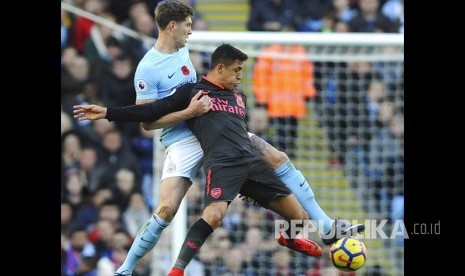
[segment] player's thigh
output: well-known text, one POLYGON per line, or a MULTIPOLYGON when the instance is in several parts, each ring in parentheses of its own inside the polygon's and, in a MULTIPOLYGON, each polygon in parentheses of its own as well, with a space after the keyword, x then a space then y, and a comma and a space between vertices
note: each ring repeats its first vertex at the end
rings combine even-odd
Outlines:
POLYGON ((275 179, 273 173, 268 173, 272 175, 268 178, 262 176, 262 181, 249 180, 243 187, 240 193, 253 199, 262 206, 280 215, 286 220, 299 219, 297 220, 308 219, 308 215, 307 215, 295 196, 291 192, 279 179, 275 179))
POLYGON ((267 166, 263 160, 257 158, 249 164, 248 169, 248 173, 249 177, 246 184, 243 185, 240 192, 242 194, 252 198, 262 206, 268 208, 271 201, 273 201, 276 197, 289 195, 291 192, 280 179, 276 176, 271 168, 267 166))
POLYGON ((263 207, 269 209, 270 209, 270 203, 278 197, 281 196, 286 196, 291 194, 290 190, 285 186, 279 182, 271 182, 265 179, 262 181, 266 181, 266 183, 264 182, 253 180, 250 179, 243 185, 240 191, 240 194, 251 198, 263 207))
POLYGON ((162 180, 173 177, 183 177, 188 179, 192 182, 194 180, 197 173, 202 164, 203 160, 203 151, 197 139, 193 136, 189 136, 174 143, 167 147, 165 151, 165 159, 164 166, 162 174, 162 180))
POLYGON ((192 182, 188 179, 184 177, 169 177, 161 181, 159 197, 159 202, 155 212, 163 219, 169 222, 173 219, 179 208, 180 204, 192 182))
POLYGON ((252 147, 255 149, 259 156, 263 158, 267 164, 269 166, 273 169, 277 168, 289 159, 287 155, 283 152, 278 150, 267 142, 261 138, 254 134, 249 132, 249 136, 251 143, 252 147))
POLYGON ((190 180, 184 177, 175 176, 167 178, 161 181, 159 194, 160 200, 161 205, 170 206, 173 210, 177 210, 181 202, 188 190, 192 183, 190 180))
POLYGON ((292 219, 300 220, 309 218, 307 214, 300 204, 297 199, 293 194, 290 194, 286 196, 278 196, 271 200, 268 206, 269 209, 276 213, 280 215, 287 220, 294 220, 292 219))

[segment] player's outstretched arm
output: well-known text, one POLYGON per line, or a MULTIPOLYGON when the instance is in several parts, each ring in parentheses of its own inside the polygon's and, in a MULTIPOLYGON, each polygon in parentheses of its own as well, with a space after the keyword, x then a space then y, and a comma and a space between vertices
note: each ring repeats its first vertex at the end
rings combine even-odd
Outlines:
POLYGON ((191 100, 188 107, 185 109, 168 114, 153 122, 147 123, 143 123, 143 128, 146 130, 150 130, 162 128, 183 121, 202 115, 206 113, 211 110, 212 106, 211 100, 208 96, 202 97, 206 93, 199 91, 191 100))
POLYGON ((73 105, 73 110, 74 118, 75 118, 82 121, 83 120, 93 120, 104 119, 106 116, 107 112, 107 108, 102 106, 94 105, 75 105, 74 107, 73 105))
MULTIPOLYGON (((166 115, 173 112, 185 109, 189 104, 192 98, 188 93, 177 93, 156 101, 143 104, 134 105, 119 107, 108 107, 108 108, 95 105, 77 105, 73 107, 74 117, 80 120, 95 120, 104 118, 110 121, 133 122, 149 122, 157 120, 166 115)), ((193 97, 199 99, 201 95, 193 97)))

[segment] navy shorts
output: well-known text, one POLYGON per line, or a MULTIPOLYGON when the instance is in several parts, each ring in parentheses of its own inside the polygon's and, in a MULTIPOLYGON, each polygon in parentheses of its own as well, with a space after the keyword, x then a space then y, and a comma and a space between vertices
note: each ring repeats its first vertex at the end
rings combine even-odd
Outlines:
POLYGON ((257 156, 252 158, 248 157, 242 164, 238 165, 216 164, 209 168, 204 168, 206 176, 205 201, 205 207, 213 202, 224 201, 230 203, 239 194, 250 197, 263 207, 268 208, 270 202, 279 196, 286 196, 292 193, 280 179, 276 176, 274 172, 260 157, 257 156))

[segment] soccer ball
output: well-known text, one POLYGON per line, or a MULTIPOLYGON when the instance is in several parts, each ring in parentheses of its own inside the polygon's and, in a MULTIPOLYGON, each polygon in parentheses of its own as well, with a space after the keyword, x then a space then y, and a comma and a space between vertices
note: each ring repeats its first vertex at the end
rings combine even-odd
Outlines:
POLYGON ((342 271, 355 271, 361 268, 365 264, 367 256, 367 251, 365 245, 361 241, 356 238, 352 237, 346 237, 339 240, 331 246, 329 255, 330 259, 335 267, 342 271))

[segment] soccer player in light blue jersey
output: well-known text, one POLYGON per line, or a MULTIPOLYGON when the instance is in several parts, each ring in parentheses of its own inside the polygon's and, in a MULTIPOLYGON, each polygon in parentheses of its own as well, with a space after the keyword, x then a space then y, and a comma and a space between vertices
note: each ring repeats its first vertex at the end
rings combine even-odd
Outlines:
MULTIPOLYGON (((169 114, 154 122, 141 124, 147 130, 162 128, 161 142, 165 149, 165 159, 158 203, 154 215, 144 223, 136 236, 124 262, 115 272, 115 276, 128 276, 132 274, 137 262, 155 246, 162 232, 170 223, 177 211, 198 170, 202 164, 203 152, 199 143, 193 134, 186 126, 184 120, 201 115, 209 111, 212 105, 209 97, 193 98, 187 109, 169 114)), ((176 92, 175 88, 187 83, 197 81, 195 70, 189 58, 189 52, 186 44, 188 36, 192 33, 193 8, 177 0, 167 0, 159 3, 155 10, 155 18, 160 32, 156 44, 145 55, 138 64, 134 79, 134 84, 136 92, 136 104, 142 104, 155 101, 176 92)), ((333 231, 337 228, 347 229, 348 225, 341 225, 327 216, 317 203, 311 188, 300 171, 295 168, 285 153, 279 151, 254 134, 249 133, 252 144, 260 155, 297 198, 312 220, 317 221, 317 226, 323 226, 318 230, 322 236, 329 233, 342 233, 333 231)), ((339 237, 333 236, 322 240, 326 244, 334 242, 339 237)))
MULTIPOLYGON (((196 72, 190 60, 188 47, 186 45, 175 52, 171 53, 165 53, 153 46, 141 60, 135 72, 134 82, 137 98, 136 103, 139 104, 149 102, 163 98, 170 94, 174 88, 178 87, 186 83, 196 82, 196 72)), ((192 135, 191 131, 185 126, 185 121, 167 126, 162 130, 161 139, 163 146, 167 147, 176 142, 192 135)), ((156 128, 165 125, 159 122, 157 124, 153 124, 156 128)), ((144 126, 147 128, 154 128, 150 126, 144 126)), ((171 122, 170 118, 167 122, 171 122)))
MULTIPOLYGON (((188 109, 169 114, 152 123, 143 123, 143 127, 147 130, 162 128, 161 142, 165 149, 165 161, 162 175, 159 199, 155 214, 142 225, 136 236, 124 262, 115 272, 115 276, 126 276, 131 275, 138 261, 150 251, 156 244, 162 232, 168 225, 177 211, 201 164, 203 153, 197 140, 190 130, 186 127, 184 120, 203 114, 211 109, 211 103, 208 97, 203 98, 193 102, 188 109)), ((189 51, 186 44, 188 37, 192 32, 192 19, 194 11, 192 7, 179 1, 166 0, 157 4, 155 11, 155 17, 158 27, 159 34, 156 44, 146 53, 137 66, 134 79, 134 85, 136 92, 136 104, 142 104, 155 101, 176 92, 172 89, 187 83, 197 81, 196 72, 189 58, 189 51)))

